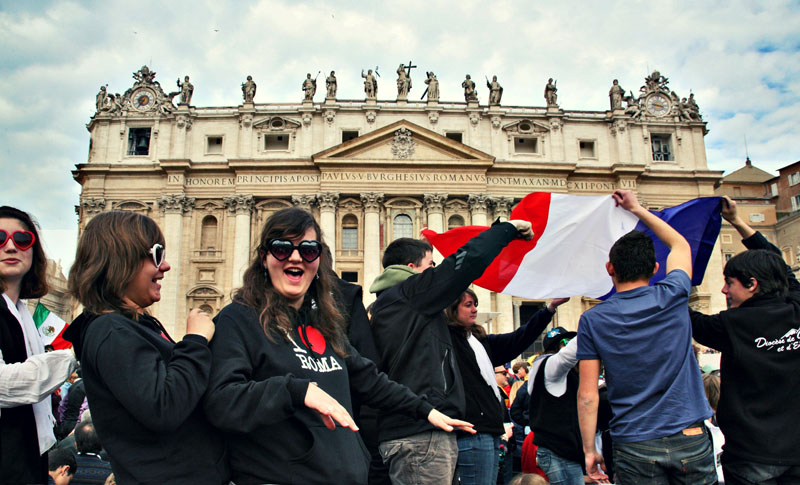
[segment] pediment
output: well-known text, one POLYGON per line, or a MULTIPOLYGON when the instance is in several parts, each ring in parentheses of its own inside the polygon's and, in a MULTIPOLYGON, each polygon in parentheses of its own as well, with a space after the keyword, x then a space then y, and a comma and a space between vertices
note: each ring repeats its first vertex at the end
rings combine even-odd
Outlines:
POLYGON ((415 163, 447 164, 455 162, 482 165, 491 165, 494 160, 493 156, 436 133, 406 120, 401 120, 390 125, 378 129, 318 153, 312 157, 316 164, 334 164, 371 162, 376 163, 398 163, 402 164, 415 163))
POLYGON ((298 129, 301 127, 301 123, 295 120, 294 120, 280 116, 272 116, 253 123, 253 128, 262 131, 272 131, 283 132, 288 130, 293 131, 298 129))
POLYGON ((529 134, 548 133, 551 127, 546 124, 528 119, 521 119, 505 125, 501 128, 509 134, 520 134, 522 135, 529 134))

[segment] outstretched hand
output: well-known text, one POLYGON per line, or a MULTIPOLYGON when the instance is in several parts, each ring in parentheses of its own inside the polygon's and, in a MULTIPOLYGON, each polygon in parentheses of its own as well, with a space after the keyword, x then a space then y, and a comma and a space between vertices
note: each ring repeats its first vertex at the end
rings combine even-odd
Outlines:
POLYGON ((635 193, 631 190, 625 190, 619 189, 615 190, 612 196, 617 206, 620 206, 629 211, 630 211, 639 206, 638 198, 635 193))
POLYGON ((521 220, 509 220, 508 222, 512 224, 517 229, 518 233, 518 237, 525 240, 530 240, 533 238, 534 234, 532 230, 532 226, 529 221, 521 220))
POLYGON ((564 303, 566 303, 570 298, 568 297, 566 298, 556 298, 552 299, 550 303, 547 305, 547 309, 552 313, 554 313, 557 307, 564 303))
POLYGON ((473 434, 477 433, 473 428, 473 424, 463 421, 451 418, 437 410, 433 408, 428 415, 428 421, 433 425, 447 432, 451 432, 455 428, 473 434))
POLYGON ((585 455, 585 462, 587 474, 589 477, 597 483, 609 483, 609 478, 607 475, 607 470, 602 455, 596 451, 585 455))
POLYGON ((736 219, 737 215, 736 202, 727 196, 722 196, 722 202, 721 215, 725 220, 730 222, 736 219))
POLYGON ((307 407, 317 412, 327 428, 331 430, 335 429, 337 421, 340 426, 352 429, 354 432, 359 430, 353 419, 348 412, 338 401, 321 389, 314 383, 310 383, 307 390, 304 403, 307 407))

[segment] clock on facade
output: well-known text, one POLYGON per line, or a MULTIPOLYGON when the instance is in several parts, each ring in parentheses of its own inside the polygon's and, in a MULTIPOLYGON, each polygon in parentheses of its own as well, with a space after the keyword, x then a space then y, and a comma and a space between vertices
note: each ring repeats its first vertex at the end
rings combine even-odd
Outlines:
POLYGON ((671 104, 669 98, 661 94, 656 93, 649 96, 646 101, 646 108, 649 113, 655 116, 661 117, 669 113, 671 108, 671 104))
POLYGON ((139 89, 133 93, 131 98, 134 108, 140 111, 145 111, 149 110, 154 106, 155 102, 155 93, 149 89, 143 88, 139 89))

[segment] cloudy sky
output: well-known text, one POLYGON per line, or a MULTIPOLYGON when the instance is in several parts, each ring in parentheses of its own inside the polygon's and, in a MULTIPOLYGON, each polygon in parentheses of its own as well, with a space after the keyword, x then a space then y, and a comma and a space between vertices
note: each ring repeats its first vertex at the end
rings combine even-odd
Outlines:
MULTIPOLYGON (((197 1, 0 1, 0 170, 6 176, 1 201, 34 213, 41 225, 49 254, 68 263, 73 253, 79 188, 70 171, 87 159, 89 136, 85 126, 94 112, 94 102, 99 86, 108 84, 110 92, 123 92, 132 85, 131 73, 147 63, 167 89, 178 76, 190 75, 195 88, 193 106, 235 106, 241 103, 240 85, 249 73, 258 84, 257 103, 301 100, 300 85, 307 72, 337 70, 340 99, 364 98, 360 70, 380 66, 385 93, 397 64, 411 60, 420 67, 411 77, 432 69, 440 80, 442 100, 463 100, 460 83, 467 72, 478 80, 496 74, 504 88, 503 105, 544 106, 543 87, 549 76, 558 80, 560 106, 567 110, 606 110, 611 79, 617 78, 624 89, 638 91, 646 75, 655 68, 670 79, 670 87, 683 97, 693 92, 710 131, 706 139, 709 168, 729 172, 743 165, 746 141, 753 164, 772 173, 800 158, 800 1, 620 1, 458 0, 407 0, 400 2, 269 0, 247 2, 197 1)), ((486 89, 480 90, 481 102, 486 103, 486 89)))

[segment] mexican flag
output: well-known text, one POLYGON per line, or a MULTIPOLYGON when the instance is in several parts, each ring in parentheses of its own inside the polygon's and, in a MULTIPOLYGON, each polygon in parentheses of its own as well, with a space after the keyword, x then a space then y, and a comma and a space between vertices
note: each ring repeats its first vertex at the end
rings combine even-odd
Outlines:
POLYGON ((33 315, 33 319, 42 339, 44 345, 51 345, 57 350, 70 348, 73 345, 62 338, 63 331, 67 328, 66 322, 48 309, 39 301, 33 315))

